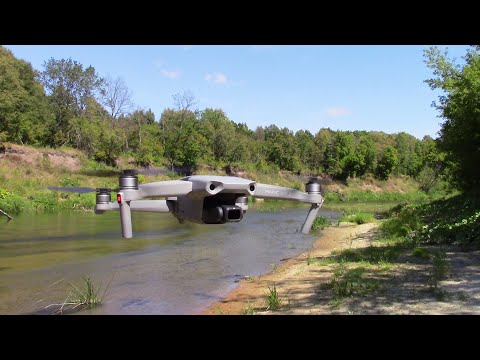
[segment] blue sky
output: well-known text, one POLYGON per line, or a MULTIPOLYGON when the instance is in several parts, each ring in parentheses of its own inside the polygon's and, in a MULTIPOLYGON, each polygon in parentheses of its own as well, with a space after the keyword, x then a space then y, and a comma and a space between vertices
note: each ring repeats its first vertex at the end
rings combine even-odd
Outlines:
MULTIPOLYGON (((197 108, 221 108, 232 121, 245 123, 252 129, 273 124, 296 131, 302 129, 315 133, 324 126, 336 130, 376 130, 392 133, 405 131, 421 139, 425 134, 436 138, 442 120, 430 104, 438 97, 438 92, 433 92, 423 81, 433 75, 423 62, 423 50, 429 46, 408 46, 404 45, 376 46, 298 46, 241 46, 237 45, 219 46, 186 45, 170 46, 109 46, 5 45, 18 57, 31 62, 35 69, 41 70, 44 61, 50 58, 72 58, 85 66, 92 65, 101 76, 122 77, 133 94, 133 100, 138 107, 153 110, 158 121, 163 110, 174 105, 172 95, 190 90, 198 101, 197 108)), ((466 46, 448 46, 451 55, 458 58, 464 55, 466 46)))

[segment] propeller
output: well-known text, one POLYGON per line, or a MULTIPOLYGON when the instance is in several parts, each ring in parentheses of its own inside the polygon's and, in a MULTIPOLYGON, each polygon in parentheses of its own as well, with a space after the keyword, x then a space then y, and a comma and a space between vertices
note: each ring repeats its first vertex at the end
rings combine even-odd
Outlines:
POLYGON ((97 190, 96 188, 84 187, 46 187, 42 189, 45 189, 55 191, 69 192, 72 193, 84 194, 85 193, 96 192, 97 190))
MULTIPOLYGON (((52 186, 51 187, 47 187, 43 188, 48 190, 75 193, 81 194, 95 192, 99 192, 99 190, 105 192, 107 191, 112 192, 117 192, 120 190, 118 187, 113 189, 109 188, 102 188, 80 187, 62 187, 52 186)), ((133 169, 127 169, 119 171, 114 171, 115 174, 129 176, 136 176, 142 172, 141 170, 133 169)))

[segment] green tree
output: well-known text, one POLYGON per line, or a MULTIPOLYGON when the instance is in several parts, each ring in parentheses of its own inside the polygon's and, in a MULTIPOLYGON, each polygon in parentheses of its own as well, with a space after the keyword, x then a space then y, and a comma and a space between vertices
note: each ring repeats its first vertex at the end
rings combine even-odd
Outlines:
POLYGON ((449 58, 447 49, 443 52, 436 47, 432 47, 426 50, 424 54, 427 67, 433 70, 434 77, 426 81, 432 90, 438 89, 443 92, 439 97, 439 102, 432 105, 440 112, 441 117, 445 120, 441 127, 439 141, 440 149, 445 152, 446 160, 451 172, 454 176, 453 181, 454 185, 465 191, 480 189, 480 69, 480 46, 472 46, 463 58, 464 62, 461 66, 449 58))
POLYGON ((279 129, 276 125, 271 125, 265 129, 265 150, 268 161, 278 166, 280 169, 292 171, 296 171, 300 170, 300 162, 296 150, 297 150, 294 136, 292 131, 287 128, 279 129))
POLYGON ((388 146, 385 151, 377 167, 377 176, 383 180, 387 180, 390 176, 395 170, 399 163, 398 156, 396 149, 392 146, 388 146))
POLYGON ((315 157, 316 156, 315 149, 314 136, 308 130, 304 131, 305 130, 300 130, 295 133, 295 138, 298 156, 301 163, 302 167, 313 170, 317 168, 317 163, 315 157))
POLYGON ((181 110, 175 111, 167 108, 161 115, 160 124, 163 131, 164 151, 165 158, 173 167, 174 165, 191 168, 196 167, 204 154, 208 144, 207 140, 200 130, 201 130, 200 122, 196 118, 195 113, 188 110, 181 110))
POLYGON ((324 171, 329 167, 328 160, 327 161, 328 150, 333 142, 334 133, 331 129, 327 128, 322 128, 315 134, 314 143, 314 147, 313 151, 311 167, 319 172, 324 171))
POLYGON ((46 91, 48 95, 54 111, 56 119, 54 126, 50 129, 51 133, 51 137, 50 142, 54 145, 62 145, 70 142, 70 121, 72 118, 82 116, 86 110, 88 101, 99 93, 103 84, 103 79, 99 77, 94 68, 90 66, 84 69, 82 64, 71 59, 62 59, 58 60, 52 58, 44 62, 44 70, 41 74, 41 78, 46 91))
POLYGON ((140 131, 143 133, 142 143, 138 147, 135 152, 134 156, 136 164, 141 166, 148 167, 155 164, 160 165, 162 161, 163 157, 164 149, 161 140, 162 135, 160 127, 156 124, 146 124, 141 127, 140 131))
POLYGON ((228 162, 232 160, 232 156, 236 157, 234 153, 235 143, 238 139, 236 139, 236 125, 230 120, 229 120, 223 111, 219 109, 214 109, 208 108, 200 113, 200 125, 203 129, 202 133, 207 140, 209 145, 208 148, 208 155, 212 156, 214 161, 228 162))
POLYGON ((357 160, 354 153, 354 143, 353 135, 348 132, 338 131, 334 133, 333 140, 329 145, 326 150, 325 156, 326 160, 326 169, 327 173, 338 179, 344 180, 355 170, 352 166, 357 160))
POLYGON ((415 151, 416 145, 419 141, 413 136, 404 132, 400 132, 396 137, 396 145, 395 147, 398 153, 398 158, 399 162, 397 170, 399 174, 405 174, 413 176, 416 174, 415 151))
POLYGON ((44 143, 45 135, 47 128, 53 121, 53 114, 43 90, 42 86, 36 79, 37 74, 33 69, 30 63, 22 60, 16 59, 10 51, 0 45, 0 132, 3 132, 6 141, 24 144, 41 145, 44 143))

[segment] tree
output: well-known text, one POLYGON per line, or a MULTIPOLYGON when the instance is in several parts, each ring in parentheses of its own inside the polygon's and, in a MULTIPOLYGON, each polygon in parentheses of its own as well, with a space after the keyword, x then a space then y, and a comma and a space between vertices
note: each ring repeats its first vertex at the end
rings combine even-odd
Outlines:
POLYGON ((54 125, 50 130, 52 135, 51 138, 52 145, 61 145, 69 142, 70 120, 75 117, 82 116, 85 112, 88 101, 96 96, 103 84, 103 79, 99 77, 94 68, 90 66, 84 69, 82 64, 69 58, 57 60, 52 58, 44 62, 44 70, 41 74, 41 78, 44 86, 54 110, 56 118, 54 125))
POLYGON ((415 165, 415 150, 418 140, 413 136, 404 132, 400 132, 396 137, 396 145, 395 147, 398 153, 398 161, 399 159, 398 169, 397 169, 399 173, 414 176, 416 172, 415 165))
POLYGON ((160 164, 163 157, 163 153, 164 151, 163 146, 160 140, 161 138, 161 130, 158 124, 146 124, 142 126, 141 131, 144 133, 142 143, 138 147, 135 152, 134 157, 136 164, 141 166, 148 167, 154 164, 160 164))
POLYGON ((188 110, 192 111, 193 107, 198 103, 195 98, 194 94, 189 90, 185 90, 182 94, 178 93, 173 95, 174 103, 176 110, 181 111, 188 111, 188 110))
POLYGON ((315 134, 314 143, 314 152, 312 162, 312 168, 317 169, 317 171, 324 171, 328 169, 327 156, 327 151, 330 147, 333 141, 334 132, 328 128, 322 128, 315 134))
POLYGON ((53 121, 53 114, 46 97, 41 84, 37 81, 37 73, 28 62, 22 60, 16 59, 10 51, 0 45, 0 132, 7 141, 24 144, 43 145, 45 140, 45 135, 48 127, 53 121))
POLYGON ((164 156, 172 166, 177 165, 185 167, 193 168, 197 166, 205 151, 208 146, 207 140, 200 130, 200 123, 193 112, 186 110, 175 111, 171 109, 165 109, 160 118, 160 123, 163 130, 164 156))
POLYGON ((351 164, 357 160, 353 160, 354 152, 354 148, 353 135, 349 132, 338 131, 334 133, 333 140, 328 146, 325 154, 326 156, 326 171, 331 175, 340 180, 346 180, 347 178, 354 169, 351 168, 351 164))
POLYGON ((127 86, 121 77, 114 78, 107 76, 104 81, 104 84, 101 90, 102 103, 108 110, 110 115, 113 119, 117 119, 118 117, 123 115, 131 109, 132 105, 132 95, 127 86))
POLYGON ((445 153, 447 163, 453 176, 453 184, 458 188, 464 191, 473 190, 477 192, 480 188, 480 68, 480 46, 472 46, 463 58, 465 64, 461 65, 448 58, 448 50, 442 52, 436 47, 431 47, 425 51, 424 56, 427 67, 433 70, 433 78, 425 80, 432 90, 438 89, 442 91, 438 103, 434 102, 433 106, 440 112, 440 117, 445 120, 439 133, 439 146, 445 153))
POLYGON ((395 148, 389 145, 385 150, 385 151, 377 167, 377 176, 383 180, 387 180, 394 171, 398 165, 399 161, 397 152, 395 148))
POLYGON ((309 169, 315 169, 316 162, 314 158, 315 157, 314 146, 315 148, 314 141, 314 137, 308 130, 304 131, 305 130, 300 130, 295 133, 295 138, 298 156, 299 156, 299 159, 303 166, 309 169))
POLYGON ((223 111, 219 109, 212 109, 208 108, 201 112, 200 120, 203 134, 209 143, 209 152, 215 161, 223 161, 225 162, 231 160, 234 150, 234 146, 236 139, 236 128, 233 122, 229 120, 223 111))
POLYGON ((300 169, 300 162, 296 150, 295 138, 292 131, 287 128, 280 129, 274 125, 271 125, 265 129, 265 149, 267 156, 267 160, 276 165, 282 170, 297 171, 300 169))

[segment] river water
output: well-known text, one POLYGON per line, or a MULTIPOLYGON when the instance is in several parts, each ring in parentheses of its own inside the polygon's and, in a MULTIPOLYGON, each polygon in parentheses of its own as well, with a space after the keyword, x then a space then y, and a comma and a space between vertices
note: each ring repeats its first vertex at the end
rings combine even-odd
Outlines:
MULTIPOLYGON (((10 222, 0 222, 0 314, 49 314, 59 307, 46 307, 51 304, 62 303, 74 285, 80 285, 83 276, 90 276, 96 284, 109 285, 102 305, 90 310, 84 310, 78 314, 197 314, 213 302, 220 299, 236 286, 239 279, 245 276, 256 276, 269 271, 283 260, 310 249, 316 236, 303 234, 299 231, 308 211, 307 205, 271 212, 260 211, 251 205, 242 222, 217 225, 179 224, 175 218, 168 214, 144 213, 133 213, 134 239, 123 239, 120 235, 119 212, 108 212, 102 215, 74 211, 51 214, 20 215, 10 222)), ((338 218, 338 213, 322 210, 320 214, 333 219, 338 218)))

